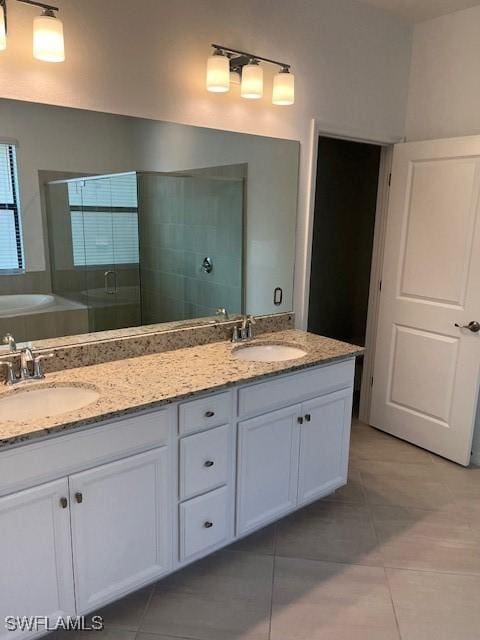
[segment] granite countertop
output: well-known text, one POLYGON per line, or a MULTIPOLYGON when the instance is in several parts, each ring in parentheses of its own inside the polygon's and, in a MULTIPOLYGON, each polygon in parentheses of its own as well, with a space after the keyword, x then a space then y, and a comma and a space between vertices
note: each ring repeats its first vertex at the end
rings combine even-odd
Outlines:
POLYGON ((8 394, 21 393, 47 386, 84 386, 96 389, 101 396, 97 401, 78 410, 56 416, 42 418, 19 422, 2 420, 0 427, 0 448, 35 438, 94 423, 189 398, 195 394, 219 391, 240 383, 252 382, 269 377, 360 355, 364 350, 360 347, 297 330, 288 330, 262 335, 253 343, 281 343, 302 348, 308 355, 298 359, 280 362, 251 362, 235 359, 232 355, 233 344, 224 341, 122 360, 51 373, 43 381, 15 387, 0 386, 0 399, 8 394))

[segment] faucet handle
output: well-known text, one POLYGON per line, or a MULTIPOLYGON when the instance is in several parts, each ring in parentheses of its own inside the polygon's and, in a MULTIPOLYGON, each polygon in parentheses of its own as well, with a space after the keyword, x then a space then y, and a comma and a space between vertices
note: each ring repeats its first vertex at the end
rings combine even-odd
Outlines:
POLYGON ((45 376, 43 368, 42 361, 48 359, 55 357, 55 353, 54 352, 47 354, 41 354, 37 355, 34 359, 34 378, 43 379, 45 376))

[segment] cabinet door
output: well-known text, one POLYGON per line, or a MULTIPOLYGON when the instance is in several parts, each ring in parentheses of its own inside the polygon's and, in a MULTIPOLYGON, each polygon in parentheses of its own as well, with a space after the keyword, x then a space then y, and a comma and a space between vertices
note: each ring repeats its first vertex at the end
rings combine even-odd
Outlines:
POLYGON ((86 613, 149 582, 168 571, 172 564, 172 514, 169 454, 167 447, 162 447, 149 452, 137 455, 71 476, 70 481, 73 550, 77 608, 79 613, 86 613))
POLYGON ((300 405, 269 413, 260 417, 239 423, 238 451, 237 534, 243 534, 283 515, 295 507, 297 494, 299 439, 299 429, 298 418, 300 414, 300 405))
POLYGON ((302 413, 304 421, 300 429, 300 451, 298 501, 299 505, 307 503, 331 492, 346 483, 348 468, 348 457, 352 402, 352 389, 347 389, 329 394, 302 404, 302 413))
POLYGON ((71 552, 70 519, 68 505, 68 480, 63 479, 10 495, 0 499, 0 634, 2 640, 20 637, 20 633, 7 631, 4 626, 6 616, 48 616, 53 624, 59 616, 75 615, 74 593, 71 552))

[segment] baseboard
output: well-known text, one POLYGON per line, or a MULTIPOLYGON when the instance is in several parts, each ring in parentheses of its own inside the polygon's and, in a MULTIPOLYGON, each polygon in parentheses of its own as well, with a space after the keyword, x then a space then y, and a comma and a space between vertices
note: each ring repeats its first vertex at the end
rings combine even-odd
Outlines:
POLYGON ((473 451, 472 454, 471 459, 471 463, 475 465, 480 466, 480 451, 473 451))

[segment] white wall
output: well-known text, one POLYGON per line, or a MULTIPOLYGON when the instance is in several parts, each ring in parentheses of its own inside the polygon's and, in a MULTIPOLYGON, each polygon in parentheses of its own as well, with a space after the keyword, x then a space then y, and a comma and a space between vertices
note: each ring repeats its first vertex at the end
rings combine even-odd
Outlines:
POLYGON ((132 169, 132 156, 131 125, 128 119, 111 117, 86 111, 57 108, 44 108, 27 103, 19 103, 14 101, 0 100, 0 140, 13 139, 18 145, 17 159, 19 170, 22 227, 26 267, 28 271, 45 271, 45 253, 38 170, 54 170, 77 173, 107 173, 132 169), (104 145, 106 139, 110 142, 104 145))
POLYGON ((480 134, 480 75, 479 71, 480 51, 480 5, 416 25, 414 31, 406 132, 408 140, 417 140, 480 134))
POLYGON ((148 117, 170 121, 300 140, 302 144, 301 172, 297 242, 296 307, 300 311, 304 294, 302 269, 307 228, 306 195, 308 168, 310 119, 314 117, 340 128, 344 126, 375 138, 394 138, 403 136, 410 50, 411 29, 403 22, 355 0, 244 0, 232 4, 221 0, 90 0, 59 0, 65 25, 67 62, 59 66, 31 60, 31 24, 35 10, 19 3, 9 2, 9 49, 0 55, 0 93, 5 97, 148 117), (235 93, 223 96, 208 94, 204 88, 204 66, 210 43, 214 41, 287 61, 293 65, 297 79, 297 102, 293 108, 273 107, 267 98, 257 102, 240 100, 235 93))

